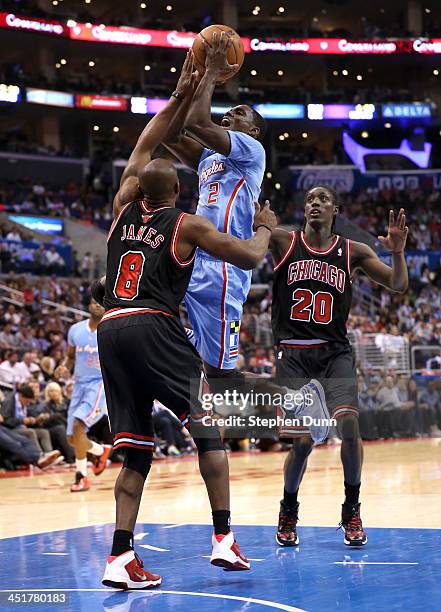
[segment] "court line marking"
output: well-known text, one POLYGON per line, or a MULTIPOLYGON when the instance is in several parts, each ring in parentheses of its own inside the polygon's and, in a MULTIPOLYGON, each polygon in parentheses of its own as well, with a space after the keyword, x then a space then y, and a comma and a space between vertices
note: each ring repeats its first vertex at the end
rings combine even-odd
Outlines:
POLYGON ((41 554, 47 555, 58 556, 68 556, 69 554, 70 553, 58 552, 45 552, 41 554))
POLYGON ((406 565, 410 566, 419 565, 419 563, 417 562, 370 562, 358 561, 360 562, 354 561, 344 561, 342 562, 333 562, 333 564, 346 565, 406 565))
POLYGON ((169 551, 171 550, 162 548, 147 544, 140 544, 139 546, 143 548, 159 552, 171 552, 169 551))
POLYGON ((145 536, 149 535, 149 532, 141 532, 143 533, 139 533, 133 536, 135 537, 133 538, 135 541, 142 540, 145 536))
POLYGON ((175 524, 162 526, 163 529, 170 529, 179 527, 188 525, 186 524, 188 523, 183 523, 179 524, 175 524))
MULTIPOLYGON (((258 558, 248 558, 248 561, 263 561, 266 559, 258 558)), ((210 555, 203 555, 202 558, 210 558, 210 555)))
MULTIPOLYGON (((253 603, 285 611, 286 612, 308 612, 303 609, 277 602, 249 597, 209 593, 179 591, 159 590, 151 590, 147 592, 151 595, 158 594, 170 594, 185 595, 201 597, 209 597, 221 599, 228 599, 238 601, 242 601, 246 603, 253 603)), ((0 589, 0 593, 47 592, 104 592, 109 593, 122 592, 121 590, 111 589, 80 589, 37 589, 0 589)), ((143 592, 143 596, 146 596, 146 592, 143 592)))

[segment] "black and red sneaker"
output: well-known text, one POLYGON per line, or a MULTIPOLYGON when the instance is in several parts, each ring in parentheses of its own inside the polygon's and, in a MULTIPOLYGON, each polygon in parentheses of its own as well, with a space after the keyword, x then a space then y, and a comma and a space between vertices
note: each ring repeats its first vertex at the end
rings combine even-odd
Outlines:
POLYGON ((344 503, 342 506, 342 519, 339 526, 345 531, 344 544, 353 547, 365 545, 368 541, 367 536, 363 528, 360 512, 360 503, 352 504, 344 503))
POLYGON ((296 529, 297 528, 299 503, 297 503, 295 507, 290 508, 281 500, 278 525, 276 536, 276 542, 281 546, 288 547, 297 546, 299 543, 299 538, 296 529))

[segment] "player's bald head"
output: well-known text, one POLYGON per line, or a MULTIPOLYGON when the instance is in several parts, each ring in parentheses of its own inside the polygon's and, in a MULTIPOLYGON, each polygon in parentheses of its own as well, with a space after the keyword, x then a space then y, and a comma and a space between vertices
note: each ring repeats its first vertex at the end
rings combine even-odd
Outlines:
POLYGON ((138 177, 139 181, 139 185, 144 197, 148 203, 155 204, 170 203, 175 201, 179 191, 179 182, 177 172, 175 167, 171 161, 165 159, 157 158, 148 163, 141 171, 138 177))

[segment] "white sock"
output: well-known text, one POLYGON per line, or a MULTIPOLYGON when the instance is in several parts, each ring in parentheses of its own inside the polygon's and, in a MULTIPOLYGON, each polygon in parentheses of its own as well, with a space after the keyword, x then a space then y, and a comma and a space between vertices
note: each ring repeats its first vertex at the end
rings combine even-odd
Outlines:
POLYGON ((91 445, 92 446, 87 449, 87 452, 97 456, 101 456, 103 454, 104 450, 103 446, 93 441, 90 441, 91 445))
POLYGON ((85 459, 76 459, 76 471, 81 473, 83 476, 87 476, 87 458, 83 458, 85 459))

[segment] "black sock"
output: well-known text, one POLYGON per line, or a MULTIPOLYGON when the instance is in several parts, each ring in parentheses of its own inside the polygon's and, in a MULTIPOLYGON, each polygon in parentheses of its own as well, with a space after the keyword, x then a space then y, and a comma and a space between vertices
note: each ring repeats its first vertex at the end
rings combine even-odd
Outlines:
POLYGON ((295 509, 297 505, 297 502, 298 490, 293 493, 289 493, 285 488, 284 490, 284 494, 283 501, 285 505, 289 508, 295 509))
POLYGON ((217 510, 212 512, 214 530, 215 534, 221 534, 225 535, 229 533, 230 529, 230 510, 217 510))
POLYGON ((357 504, 359 500, 359 496, 361 483, 360 483, 356 485, 351 485, 345 482, 344 484, 345 490, 345 503, 352 505, 357 504))
POLYGON ((133 532, 118 529, 114 531, 113 542, 111 556, 118 556, 128 551, 133 549, 133 532))

